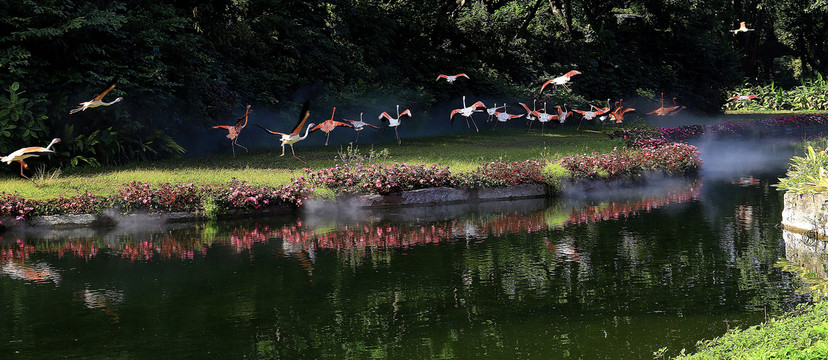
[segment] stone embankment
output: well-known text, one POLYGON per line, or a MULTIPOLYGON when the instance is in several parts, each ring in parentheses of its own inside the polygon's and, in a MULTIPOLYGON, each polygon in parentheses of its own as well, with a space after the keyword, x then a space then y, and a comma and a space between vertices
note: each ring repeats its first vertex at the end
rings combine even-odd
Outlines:
MULTIPOLYGON (((523 184, 522 185, 494 188, 465 189, 445 188, 441 187, 435 188, 420 189, 387 195, 360 195, 337 199, 336 201, 347 201, 350 206, 356 206, 366 208, 375 208, 401 206, 410 206, 455 203, 536 198, 548 197, 551 193, 545 184, 523 184)), ((205 220, 209 217, 203 212, 174 212, 150 214, 120 214, 115 211, 107 211, 101 214, 74 214, 39 216, 33 217, 27 224, 33 226, 58 228, 115 226, 126 223, 133 224, 137 222, 147 221, 157 223, 205 220)), ((295 209, 285 206, 274 206, 255 210, 241 210, 219 214, 217 218, 234 218, 275 215, 289 213, 295 209)), ((2 219, 6 225, 13 226, 22 223, 9 219, 2 219)))
POLYGON ((807 234, 812 237, 822 239, 828 239, 828 195, 818 193, 806 194, 796 194, 789 192, 784 195, 784 208, 782 214, 782 224, 785 229, 796 233, 807 234))

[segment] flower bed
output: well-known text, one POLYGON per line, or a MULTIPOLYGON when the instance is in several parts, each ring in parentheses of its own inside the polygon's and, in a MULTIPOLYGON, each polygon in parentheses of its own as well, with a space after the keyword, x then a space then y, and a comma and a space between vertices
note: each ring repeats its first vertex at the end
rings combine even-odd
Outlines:
POLYGON ((113 209, 122 213, 141 211, 152 213, 180 212, 201 213, 210 217, 239 210, 253 210, 279 205, 297 208, 312 195, 315 187, 323 187, 337 195, 363 194, 385 196, 426 188, 443 188, 447 191, 460 191, 448 188, 471 189, 469 199, 493 199, 503 195, 496 188, 523 185, 530 186, 532 194, 548 194, 546 184, 553 184, 563 177, 594 179, 612 179, 622 177, 635 177, 646 171, 659 171, 669 174, 685 174, 697 171, 701 162, 695 147, 681 143, 669 143, 642 133, 634 136, 627 148, 604 154, 595 153, 562 158, 558 162, 549 164, 541 159, 512 162, 495 161, 483 164, 473 171, 453 174, 446 166, 397 163, 389 165, 354 163, 316 170, 305 169, 306 176, 292 179, 290 184, 280 187, 258 187, 236 180, 220 186, 196 185, 191 183, 163 184, 154 185, 137 181, 126 183, 112 196, 98 196, 88 193, 70 197, 62 197, 38 201, 23 198, 16 194, 0 193, 0 218, 29 219, 36 216, 70 214, 100 214, 107 209, 113 209), (542 192, 535 188, 540 184, 542 192))
POLYGON ((138 210, 150 212, 166 212, 207 210, 217 212, 239 209, 257 209, 263 206, 280 204, 296 207, 300 206, 303 200, 309 197, 313 190, 304 178, 294 179, 291 184, 280 187, 256 187, 236 179, 224 186, 214 188, 205 185, 197 186, 193 184, 160 184, 156 186, 146 183, 135 181, 123 184, 116 194, 108 197, 100 197, 87 193, 71 197, 61 197, 40 201, 25 199, 16 194, 0 193, 0 217, 10 217, 21 220, 40 215, 73 214, 90 214, 100 213, 105 209, 114 208, 126 213, 138 210), (212 209, 205 209, 205 204, 211 204, 212 209))
POLYGON ((624 177, 636 177, 645 172, 656 171, 671 175, 681 175, 695 173, 701 168, 701 161, 698 150, 695 146, 682 143, 665 143, 657 147, 643 147, 639 149, 624 151, 617 151, 607 154, 591 153, 561 158, 560 165, 569 171, 572 178, 598 179, 600 178, 613 179, 624 177))

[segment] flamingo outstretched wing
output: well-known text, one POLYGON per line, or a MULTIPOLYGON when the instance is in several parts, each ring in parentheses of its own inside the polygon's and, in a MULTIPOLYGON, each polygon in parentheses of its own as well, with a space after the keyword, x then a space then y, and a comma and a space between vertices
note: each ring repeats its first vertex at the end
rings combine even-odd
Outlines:
POLYGON ((399 116, 400 117, 404 116, 405 115, 410 116, 408 117, 412 117, 412 114, 409 109, 406 109, 406 110, 402 112, 399 116))
POLYGON ((475 109, 480 108, 486 108, 485 104, 480 101, 478 101, 471 105, 471 107, 475 109))
POLYGON ((289 134, 284 133, 270 130, 258 124, 254 124, 258 127, 262 129, 271 134, 276 135, 284 136, 289 134))
MULTIPOLYGON (((300 113, 299 120, 295 127, 293 129, 290 134, 292 136, 298 136, 301 130, 308 118, 309 114, 310 100, 307 100, 303 105, 303 107, 300 113)), ((275 133, 276 132, 270 132, 275 133)))
POLYGON ((542 93, 546 86, 554 82, 554 78, 553 80, 549 80, 545 82, 544 83, 541 88, 540 93, 542 93))
POLYGON ((109 88, 104 91, 94 98, 93 101, 101 101, 104 96, 113 89, 116 85, 117 84, 112 84, 109 88))
POLYGON ((383 121, 389 121, 393 119, 387 112, 384 112, 380 114, 378 118, 379 119, 383 121))

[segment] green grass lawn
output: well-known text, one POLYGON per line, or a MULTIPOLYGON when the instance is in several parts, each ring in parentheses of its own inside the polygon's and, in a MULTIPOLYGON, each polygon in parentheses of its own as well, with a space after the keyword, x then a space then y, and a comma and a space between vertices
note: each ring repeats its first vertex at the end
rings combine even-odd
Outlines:
MULTIPOLYGON (((13 170, 0 179, 0 192, 17 193, 24 197, 37 200, 53 198, 59 195, 70 196, 88 191, 97 195, 109 195, 116 192, 120 184, 134 180, 155 184, 179 182, 214 185, 228 182, 235 178, 258 186, 287 184, 291 177, 304 176, 303 168, 319 169, 336 165, 338 152, 347 147, 338 145, 305 147, 301 142, 296 145, 297 154, 308 163, 303 163, 291 156, 289 147, 285 157, 279 157, 280 149, 251 149, 250 153, 241 153, 235 158, 230 154, 179 158, 156 162, 135 163, 119 167, 109 167, 68 169, 52 179, 47 175, 53 171, 47 168, 45 176, 38 180, 39 187, 17 175, 16 163, 11 165, 13 170)), ((403 139, 401 146, 395 143, 369 144, 357 144, 360 153, 366 155, 372 149, 377 152, 387 149, 389 156, 383 163, 402 162, 413 164, 440 164, 448 166, 454 172, 470 171, 476 169, 479 165, 493 160, 516 161, 531 159, 554 159, 569 155, 596 152, 605 153, 622 144, 617 140, 612 140, 598 129, 578 131, 570 127, 548 131, 543 135, 534 130, 528 134, 525 129, 474 132, 470 138, 465 134, 421 138, 403 139)), ((38 163, 31 160, 33 167, 38 163)))
POLYGON ((770 321, 764 324, 745 329, 730 332, 719 338, 705 343, 697 353, 676 358, 685 360, 718 359, 815 359, 828 359, 828 302, 822 302, 813 306, 802 308, 789 314, 782 318, 770 321))

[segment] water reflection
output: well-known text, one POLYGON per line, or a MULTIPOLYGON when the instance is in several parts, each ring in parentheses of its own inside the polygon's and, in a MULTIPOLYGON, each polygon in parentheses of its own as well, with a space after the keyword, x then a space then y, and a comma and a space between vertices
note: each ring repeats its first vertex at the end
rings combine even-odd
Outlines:
POLYGON ((38 287, 16 275, 0 274, 0 308, 12 309, 0 315, 0 353, 19 351, 40 359, 64 356, 70 348, 80 357, 92 347, 104 356, 181 358, 197 349, 215 358, 320 358, 324 357, 445 358, 550 358, 652 358, 652 352, 667 345, 671 355, 735 326, 748 326, 793 305, 788 276, 773 267, 781 252, 777 195, 767 191, 767 178, 758 187, 733 184, 727 179, 712 182, 686 181, 665 183, 662 187, 617 191, 613 187, 556 201, 538 200, 350 212, 341 216, 318 209, 294 218, 276 218, 234 222, 41 233, 34 229, 5 233, 0 245, 3 265, 54 270, 60 281, 46 280, 38 287))
MULTIPOLYGON (((701 183, 696 180, 686 180, 678 187, 640 197, 631 196, 594 201, 581 199, 546 208, 546 200, 535 199, 507 202, 514 210, 497 213, 477 211, 475 216, 458 218, 458 213, 468 213, 468 204, 459 205, 457 209, 444 209, 442 219, 413 216, 411 212, 419 212, 423 209, 397 209, 395 213, 380 211, 366 212, 364 218, 337 222, 321 221, 316 215, 309 215, 307 221, 301 218, 290 224, 278 226, 256 223, 239 225, 226 231, 227 235, 219 236, 214 224, 202 224, 192 228, 166 228, 157 233, 133 234, 120 230, 91 234, 86 237, 67 237, 62 240, 27 242, 19 238, 14 243, 2 245, 2 259, 27 260, 35 253, 55 253, 58 257, 73 256, 88 260, 96 256, 102 251, 114 251, 124 260, 132 261, 167 260, 192 260, 196 254, 206 255, 208 248, 215 244, 227 245, 237 253, 248 250, 255 245, 277 239, 282 241, 282 249, 287 254, 325 249, 341 251, 371 248, 405 248, 454 240, 480 240, 512 234, 533 233, 549 229, 628 217, 670 204, 687 202, 699 198, 701 183), (401 217, 408 219, 415 218, 423 221, 400 221, 401 217)), ((554 252, 569 255, 576 254, 566 244, 554 243, 554 252)), ((50 237, 59 238, 59 230, 52 230, 50 237)), ((70 234, 77 235, 77 230, 68 230, 70 234)))
POLYGON ((785 246, 785 257, 787 261, 781 261, 777 264, 785 270, 798 273, 805 287, 805 293, 820 298, 824 298, 828 293, 828 242, 811 237, 806 234, 784 230, 783 235, 785 246))

